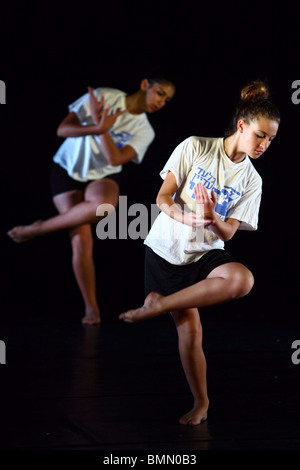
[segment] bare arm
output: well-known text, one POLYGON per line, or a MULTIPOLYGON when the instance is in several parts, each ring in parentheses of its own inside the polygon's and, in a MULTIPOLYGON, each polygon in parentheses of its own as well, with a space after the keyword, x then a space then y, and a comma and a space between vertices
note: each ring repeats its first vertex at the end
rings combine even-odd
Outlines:
POLYGON ((178 188, 177 184, 176 179, 173 173, 169 171, 160 189, 157 197, 156 202, 159 208, 168 215, 175 220, 184 224, 195 227, 199 227, 204 225, 208 225, 212 223, 212 220, 209 218, 203 218, 202 214, 197 214, 194 212, 184 213, 178 205, 174 203, 173 197, 178 188))
POLYGON ((115 143, 108 132, 99 136, 103 150, 107 159, 111 165, 115 166, 124 164, 130 161, 135 158, 137 154, 133 147, 129 145, 125 145, 125 146, 121 148, 117 147, 115 143))
POLYGON ((212 190, 210 199, 205 187, 200 183, 195 186, 195 194, 196 200, 198 204, 203 204, 204 208, 204 216, 212 220, 212 222, 210 226, 212 231, 223 241, 228 241, 233 237, 240 225, 240 221, 232 218, 229 218, 224 221, 220 219, 215 210, 217 202, 216 196, 213 190, 212 190))
POLYGON ((82 125, 74 112, 69 113, 59 126, 56 134, 61 137, 81 137, 89 135, 95 135, 99 136, 103 150, 108 161, 111 165, 115 166, 124 164, 136 157, 136 151, 129 145, 119 148, 115 144, 108 131, 116 121, 117 117, 127 111, 125 110, 117 109, 114 113, 110 113, 110 107, 104 109, 103 95, 99 102, 94 94, 94 90, 92 87, 88 87, 89 95, 89 102, 94 125, 82 125))
POLYGON ((77 117, 76 113, 72 112, 65 117, 58 127, 57 132, 58 137, 80 137, 90 135, 99 135, 99 130, 98 125, 82 125, 77 117))

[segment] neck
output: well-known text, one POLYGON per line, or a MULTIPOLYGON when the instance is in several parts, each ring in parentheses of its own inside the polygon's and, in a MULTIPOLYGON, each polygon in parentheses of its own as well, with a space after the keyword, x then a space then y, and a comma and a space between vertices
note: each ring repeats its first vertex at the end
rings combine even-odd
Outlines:
POLYGON ((134 93, 134 94, 126 96, 125 100, 126 106, 127 111, 132 114, 140 114, 144 112, 145 110, 143 104, 142 95, 141 97, 140 91, 138 91, 134 93))
POLYGON ((240 150, 239 147, 239 140, 237 135, 233 134, 225 139, 224 142, 224 148, 225 152, 230 160, 235 163, 238 163, 244 160, 246 156, 246 153, 240 150))

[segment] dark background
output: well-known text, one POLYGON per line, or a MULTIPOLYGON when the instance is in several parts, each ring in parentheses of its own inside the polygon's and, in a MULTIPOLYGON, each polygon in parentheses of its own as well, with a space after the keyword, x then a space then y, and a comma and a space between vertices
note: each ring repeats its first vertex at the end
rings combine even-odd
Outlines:
MULTIPOLYGON (((299 283, 298 250, 299 217, 297 211, 300 107, 291 103, 292 81, 300 79, 299 60, 299 15, 295 4, 277 4, 273 2, 245 3, 181 2, 145 2, 133 3, 117 2, 44 3, 38 4, 7 2, 1 6, 1 26, 0 79, 6 82, 6 105, 0 107, 1 129, 1 238, 2 318, 41 318, 48 315, 77 320, 81 318, 83 305, 71 268, 71 250, 67 234, 60 232, 18 246, 5 235, 12 226, 30 223, 39 218, 50 217, 56 213, 51 201, 49 186, 49 170, 53 155, 62 141, 56 135, 56 128, 66 114, 68 104, 86 92, 87 86, 111 86, 130 92, 135 90, 150 68, 160 67, 170 69, 176 74, 178 87, 174 99, 165 109, 149 117, 156 132, 156 138, 140 166, 131 163, 124 167, 121 194, 128 196, 128 206, 133 203, 153 204, 161 182, 159 172, 175 146, 189 135, 221 136, 228 126, 238 100, 240 89, 250 80, 258 78, 268 79, 273 99, 282 113, 282 123, 277 137, 268 152, 254 164, 264 181, 259 228, 258 232, 239 232, 228 245, 234 254, 251 268, 256 278, 255 287, 240 308, 248 308, 251 315, 263 317, 269 313, 283 320, 288 315, 296 318, 296 296, 299 283)), ((95 236, 95 254, 99 300, 103 318, 114 322, 122 310, 140 305, 143 300, 143 240, 113 240, 99 241, 95 236)))

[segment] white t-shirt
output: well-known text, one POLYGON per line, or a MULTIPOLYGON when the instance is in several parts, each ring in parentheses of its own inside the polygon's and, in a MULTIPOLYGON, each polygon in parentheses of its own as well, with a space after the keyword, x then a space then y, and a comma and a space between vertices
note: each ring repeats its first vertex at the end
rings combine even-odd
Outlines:
MULTIPOLYGON (((184 211, 198 211, 194 193, 194 186, 200 182, 204 185, 209 194, 214 190, 217 198, 216 212, 222 220, 233 218, 241 221, 239 229, 250 230, 256 230, 257 226, 262 186, 262 180, 247 155, 241 163, 233 163, 224 151, 224 138, 206 138, 191 136, 176 147, 160 174, 164 180, 170 170, 176 178, 178 189, 174 197, 174 203, 179 204, 184 211)), ((171 263, 176 265, 187 264, 197 261, 206 251, 216 248, 224 249, 224 242, 215 235, 210 228, 194 228, 178 222, 163 212, 160 212, 144 242, 156 253, 171 263)))
MULTIPOLYGON (((101 147, 100 137, 93 135, 83 137, 67 138, 60 147, 52 159, 65 169, 74 180, 84 181, 98 179, 102 178, 110 174, 118 173, 122 170, 122 166, 113 166, 109 164, 101 147)), ((130 145, 136 151, 137 155, 133 161, 140 164, 144 156, 148 147, 155 137, 154 131, 145 113, 134 115, 127 112, 119 116, 109 132, 116 145, 121 148, 126 145, 130 145)), ((102 94, 104 97, 104 107, 110 106, 110 110, 114 111, 118 108, 125 109, 126 107, 125 101, 126 93, 117 89, 105 88, 98 88, 93 91, 99 101, 102 94)), ((88 125, 94 125, 91 115, 89 103, 89 94, 87 93, 69 106, 69 112, 75 112, 81 124, 88 125)))

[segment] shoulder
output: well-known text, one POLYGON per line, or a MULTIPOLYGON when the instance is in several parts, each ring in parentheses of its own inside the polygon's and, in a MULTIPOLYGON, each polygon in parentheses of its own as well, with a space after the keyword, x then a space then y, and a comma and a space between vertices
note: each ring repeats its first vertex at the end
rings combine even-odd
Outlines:
POLYGON ((154 139, 155 135, 155 132, 153 127, 148 119, 147 115, 144 113, 140 115, 138 115, 138 119, 135 118, 137 117, 133 117, 133 119, 135 122, 135 124, 139 130, 141 133, 141 131, 147 133, 149 138, 154 139))
POLYGON ((99 87, 94 90, 95 95, 99 97, 102 95, 109 97, 122 97, 126 95, 127 94, 123 91, 118 89, 107 87, 99 87))
POLYGON ((194 135, 185 139, 180 145, 187 151, 191 152, 195 155, 201 156, 208 153, 213 150, 213 151, 217 150, 220 145, 222 148, 222 143, 223 139, 218 137, 219 138, 208 137, 194 136, 194 135))
POLYGON ((247 157, 247 174, 248 186, 259 188, 261 188, 263 183, 262 178, 256 169, 248 156, 247 157))

